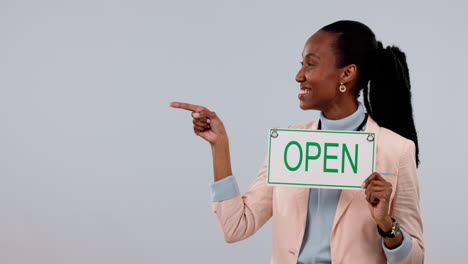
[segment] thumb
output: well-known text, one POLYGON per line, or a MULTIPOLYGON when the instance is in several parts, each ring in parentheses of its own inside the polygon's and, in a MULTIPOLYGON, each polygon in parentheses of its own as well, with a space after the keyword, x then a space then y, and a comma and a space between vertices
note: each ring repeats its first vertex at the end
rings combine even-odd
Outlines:
POLYGON ((217 116, 215 112, 212 112, 208 110, 203 110, 199 112, 192 112, 192 117, 195 118, 208 118, 213 119, 217 118, 217 116))

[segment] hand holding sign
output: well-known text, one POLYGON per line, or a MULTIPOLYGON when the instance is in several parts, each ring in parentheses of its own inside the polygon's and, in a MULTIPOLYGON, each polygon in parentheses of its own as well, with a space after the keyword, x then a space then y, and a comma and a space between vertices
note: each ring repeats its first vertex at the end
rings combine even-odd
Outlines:
POLYGON ((177 102, 171 102, 170 107, 184 109, 192 112, 193 121, 195 134, 201 137, 206 140, 212 145, 222 140, 227 139, 227 134, 221 119, 217 116, 215 112, 211 112, 206 108, 202 106, 185 103, 177 102))
POLYGON ((392 191, 392 183, 388 182, 378 173, 374 172, 366 179, 362 187, 365 188, 366 200, 368 201, 371 214, 377 224, 385 221, 389 219, 388 213, 389 209, 389 204, 390 198, 392 191))

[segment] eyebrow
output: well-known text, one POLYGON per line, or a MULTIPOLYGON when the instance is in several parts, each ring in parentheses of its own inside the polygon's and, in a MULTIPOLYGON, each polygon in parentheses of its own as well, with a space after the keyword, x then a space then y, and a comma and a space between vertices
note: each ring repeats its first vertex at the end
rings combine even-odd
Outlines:
POLYGON ((306 57, 313 56, 311 57, 315 57, 319 59, 320 59, 320 57, 314 53, 308 53, 308 54, 304 56, 304 58, 306 57))

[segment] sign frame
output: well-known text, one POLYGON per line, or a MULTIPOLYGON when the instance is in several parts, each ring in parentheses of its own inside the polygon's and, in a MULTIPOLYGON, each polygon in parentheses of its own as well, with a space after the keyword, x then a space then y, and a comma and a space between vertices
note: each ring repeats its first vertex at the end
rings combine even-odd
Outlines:
POLYGON ((269 130, 268 160, 267 183, 269 185, 274 185, 279 186, 283 185, 291 187, 295 186, 298 187, 305 187, 309 188, 318 187, 323 187, 337 189, 362 189, 362 186, 342 185, 315 184, 294 183, 274 182, 270 181, 270 174, 271 148, 271 144, 272 140, 278 136, 278 132, 285 131, 295 132, 316 133, 327 133, 350 134, 358 134, 367 135, 368 137, 368 141, 372 141, 372 172, 376 171, 375 170, 376 146, 377 138, 376 133, 372 132, 358 131, 345 131, 323 130, 318 130, 296 129, 291 129, 275 128, 269 130), (369 140, 370 136, 373 140, 369 140))

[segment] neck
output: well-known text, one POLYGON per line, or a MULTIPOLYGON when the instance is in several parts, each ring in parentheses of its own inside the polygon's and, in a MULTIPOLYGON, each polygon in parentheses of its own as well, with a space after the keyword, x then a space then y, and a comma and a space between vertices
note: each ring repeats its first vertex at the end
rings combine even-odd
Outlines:
POLYGON ((350 115, 340 119, 336 120, 332 120, 327 118, 322 112, 320 116, 321 128, 323 130, 338 130, 353 131, 362 129, 361 125, 364 121, 366 116, 363 105, 359 103, 358 107, 356 111, 350 115))
POLYGON ((358 104, 356 100, 354 100, 347 104, 338 104, 334 105, 328 109, 322 111, 323 114, 327 119, 332 120, 337 120, 345 118, 356 112, 357 108, 358 108, 358 104))

